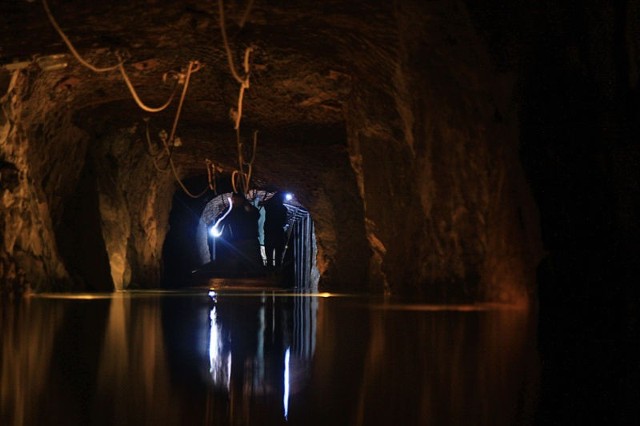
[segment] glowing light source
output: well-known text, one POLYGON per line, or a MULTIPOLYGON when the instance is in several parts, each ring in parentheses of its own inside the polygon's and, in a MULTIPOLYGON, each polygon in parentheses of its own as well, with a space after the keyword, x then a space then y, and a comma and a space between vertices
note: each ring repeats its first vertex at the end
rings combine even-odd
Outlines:
POLYGON ((215 226, 214 226, 210 228, 209 232, 212 237, 216 238, 221 236, 222 235, 222 231, 215 226))
POLYGON ((286 193, 285 195, 285 199, 288 201, 292 200, 293 198, 293 194, 291 193, 286 193))
POLYGON ((223 216, 219 218, 216 222, 209 230, 210 235, 215 238, 217 238, 221 236, 222 235, 222 231, 218 228, 218 224, 223 220, 225 219, 232 209, 233 205, 232 198, 228 196, 229 207, 223 216))

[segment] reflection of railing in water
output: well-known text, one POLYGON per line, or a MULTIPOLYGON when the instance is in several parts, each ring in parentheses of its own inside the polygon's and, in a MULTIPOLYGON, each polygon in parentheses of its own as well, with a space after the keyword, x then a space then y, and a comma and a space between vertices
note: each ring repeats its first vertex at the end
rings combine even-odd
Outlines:
POLYGON ((213 388, 229 395, 228 403, 238 408, 230 410, 237 413, 241 405, 248 400, 257 401, 277 397, 281 399, 283 417, 288 416, 290 397, 296 393, 297 389, 309 376, 309 370, 315 351, 318 303, 317 298, 305 293, 285 298, 263 294, 258 305, 247 311, 247 304, 239 304, 237 298, 225 298, 211 291, 210 295, 213 303, 209 316, 209 373, 213 388), (244 319, 251 318, 248 322, 240 324, 232 319, 239 313, 244 319), (249 340, 238 347, 238 340, 240 335, 249 340), (252 348, 250 353, 246 351, 248 347, 252 348))
POLYGON ((294 356, 303 360, 311 360, 315 351, 318 301, 317 297, 302 296, 294 296, 293 338, 293 343, 292 347, 294 356))

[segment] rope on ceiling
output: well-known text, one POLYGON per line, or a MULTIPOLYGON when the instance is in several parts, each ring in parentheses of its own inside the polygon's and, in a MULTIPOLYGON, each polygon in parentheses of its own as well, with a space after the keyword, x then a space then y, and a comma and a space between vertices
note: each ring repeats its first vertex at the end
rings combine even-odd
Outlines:
POLYGON ((240 28, 243 28, 247 20, 251 10, 253 6, 254 0, 249 0, 249 1, 241 18, 238 24, 240 28))
POLYGON ((253 167, 253 161, 254 163, 257 147, 257 137, 258 131, 254 131, 253 138, 253 143, 251 160, 247 163, 244 163, 244 159, 242 151, 243 149, 242 143, 238 140, 237 142, 239 151, 239 164, 247 164, 247 172, 245 173, 242 168, 234 170, 231 177, 231 181, 234 192, 238 192, 238 186, 241 185, 245 195, 249 193, 249 185, 251 180, 253 167))
POLYGON ((147 112, 153 113, 160 112, 167 108, 172 102, 176 94, 180 79, 177 79, 171 94, 167 101, 159 107, 150 107, 144 104, 137 93, 127 74, 123 64, 121 63, 118 68, 122 76, 124 81, 132 96, 137 105, 143 110, 147 112))
POLYGON ((145 121, 145 136, 147 143, 149 156, 151 157, 156 170, 163 173, 167 171, 167 168, 163 168, 158 165, 158 158, 166 153, 168 157, 168 165, 173 174, 174 178, 185 194, 192 198, 198 198, 204 195, 209 190, 210 190, 217 194, 216 171, 215 163, 208 159, 205 159, 205 165, 207 170, 208 182, 207 186, 199 193, 192 193, 186 186, 180 178, 172 158, 170 149, 166 137, 160 137, 162 142, 163 148, 155 152, 151 141, 149 125, 149 118, 145 117, 143 120, 145 121))
POLYGON ((161 155, 162 151, 154 153, 149 133, 148 119, 145 119, 146 125, 146 137, 150 155, 157 170, 163 172, 169 165, 175 179, 184 192, 190 197, 198 198, 205 194, 209 189, 215 190, 215 180, 212 184, 212 178, 215 179, 215 166, 210 160, 206 159, 207 172, 209 179, 207 187, 201 192, 197 194, 191 193, 179 177, 172 157, 176 131, 192 73, 200 70, 200 63, 196 61, 190 61, 185 73, 174 75, 167 73, 162 77, 165 81, 169 75, 174 78, 176 82, 169 98, 165 103, 158 107, 150 107, 143 102, 137 93, 124 67, 124 60, 117 54, 119 62, 115 65, 108 67, 96 67, 87 61, 80 55, 53 16, 46 0, 42 0, 44 9, 50 22, 79 63, 96 73, 105 73, 118 69, 135 102, 142 110, 152 113, 163 111, 172 103, 179 85, 183 84, 183 88, 179 103, 168 140, 162 139, 164 150, 167 154, 168 161, 164 168, 160 167, 157 162, 157 158, 161 155))
MULTIPOLYGON (((231 73, 234 78, 240 85, 236 110, 231 113, 234 123, 234 128, 236 132, 236 142, 238 154, 238 169, 233 171, 231 180, 234 192, 238 192, 237 181, 239 179, 244 194, 247 194, 250 186, 253 164, 255 157, 257 142, 257 130, 253 136, 253 148, 251 160, 248 164, 244 162, 244 152, 242 141, 240 135, 240 123, 242 118, 244 94, 246 89, 250 88, 250 58, 254 48, 250 46, 245 49, 243 63, 244 77, 241 77, 236 69, 235 63, 227 35, 225 22, 224 7, 224 0, 218 0, 219 17, 221 33, 229 67, 231 73), (247 171, 243 168, 247 164, 247 171)), ((251 0, 248 5, 242 18, 240 24, 241 28, 247 20, 253 1, 251 0)))
POLYGON ((113 66, 100 68, 95 66, 84 60, 74 47, 70 40, 65 34, 61 28, 57 23, 52 14, 48 5, 47 0, 42 0, 43 6, 49 20, 52 25, 61 37, 75 58, 84 66, 93 71, 97 73, 109 72, 117 69, 122 65, 122 61, 113 66))
MULTIPOLYGON (((183 88, 171 131, 167 140, 162 139, 168 154, 167 164, 161 169, 166 171, 170 164, 168 163, 172 161, 173 150, 175 146, 175 136, 177 127, 186 95, 188 90, 191 74, 200 69, 200 65, 198 61, 190 61, 185 74, 184 74, 184 81, 183 88)), ((177 175, 175 179, 178 179, 177 175)))
MULTIPOLYGON (((167 141, 162 137, 163 146, 168 158, 168 164, 163 168, 157 164, 157 158, 162 154, 162 150, 154 154, 150 138, 147 118, 146 136, 150 154, 158 171, 165 171, 169 165, 176 180, 185 193, 190 197, 197 198, 203 195, 210 189, 215 192, 215 164, 209 160, 205 160, 208 177, 208 185, 200 194, 194 194, 189 191, 179 177, 172 156, 173 152, 175 135, 185 97, 188 89, 191 74, 200 70, 200 64, 196 61, 190 61, 186 72, 186 76, 182 73, 175 75, 164 74, 163 80, 170 76, 175 78, 176 82, 169 98, 165 103, 158 107, 151 107, 145 104, 137 93, 124 67, 124 60, 117 54, 119 62, 115 65, 107 67, 97 67, 85 60, 75 48, 55 19, 46 0, 42 0, 43 7, 51 24, 79 63, 94 72, 99 73, 104 73, 118 70, 135 102, 142 110, 152 113, 163 111, 172 103, 179 85, 183 83, 183 89, 171 132, 167 141)), ((250 86, 250 58, 254 48, 250 46, 245 49, 243 64, 244 77, 241 77, 236 69, 226 30, 224 14, 224 0, 219 0, 220 26, 228 63, 231 74, 240 85, 236 110, 232 111, 238 154, 238 169, 233 172, 231 181, 235 192, 237 192, 236 182, 239 177, 243 192, 248 193, 257 146, 257 130, 253 135, 253 147, 250 161, 245 163, 244 158, 243 146, 240 135, 240 123, 242 118, 244 93, 250 86), (245 164, 248 167, 246 173, 244 168, 245 164)), ((248 17, 254 1, 250 0, 240 21, 239 26, 243 27, 248 17)))
POLYGON ((207 167, 208 181, 209 189, 216 194, 217 194, 217 183, 215 173, 216 175, 216 167, 214 163, 207 158, 205 159, 206 169, 207 167))
MULTIPOLYGON (((42 0, 43 7, 50 22, 56 31, 60 36, 72 54, 80 64, 94 72, 99 73, 104 73, 112 71, 119 70, 125 83, 137 105, 142 109, 147 112, 153 113, 162 111, 168 107, 172 102, 182 78, 176 78, 176 83, 169 98, 165 103, 158 107, 151 107, 147 105, 141 100, 134 87, 124 67, 124 60, 117 54, 119 62, 115 65, 107 67, 97 67, 87 61, 80 55, 62 29, 58 24, 53 15, 46 0, 42 0)), ((169 74, 164 74, 163 79, 164 81, 169 74)), ((199 69, 198 67, 195 71, 199 69)))
MULTIPOLYGON (((232 52, 229 44, 226 30, 224 10, 224 0, 219 0, 218 3, 219 15, 220 27, 227 58, 228 65, 231 73, 238 83, 242 85, 247 80, 248 85, 248 74, 243 78, 239 75, 236 69, 232 52)), ((245 72, 247 72, 246 68, 247 62, 247 53, 245 50, 245 72)), ((247 48, 248 51, 251 48, 247 48)))

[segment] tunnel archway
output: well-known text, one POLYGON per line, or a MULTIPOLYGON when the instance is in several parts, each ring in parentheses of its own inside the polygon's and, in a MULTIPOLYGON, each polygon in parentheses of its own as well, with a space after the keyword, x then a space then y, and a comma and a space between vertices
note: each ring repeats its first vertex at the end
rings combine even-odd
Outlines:
MULTIPOLYGON (((189 197, 179 189, 174 196, 174 201, 169 220, 170 228, 166 239, 163 253, 164 261, 164 286, 169 287, 180 287, 191 285, 206 284, 208 278, 235 276, 234 272, 226 268, 224 256, 220 253, 228 244, 221 235, 212 234, 212 228, 230 208, 232 192, 213 193, 199 199, 189 197)), ((277 272, 278 284, 285 287, 314 291, 318 289, 320 274, 317 265, 317 247, 314 223, 309 212, 293 194, 286 192, 286 199, 283 204, 287 211, 285 230, 286 239, 281 257, 281 263, 276 272, 271 271, 271 275, 277 272)), ((269 275, 264 235, 265 205, 280 191, 272 189, 251 189, 246 196, 248 202, 256 208, 260 216, 258 222, 259 240, 262 264, 258 276, 269 275)), ((189 182, 195 186, 200 179, 195 179, 189 182)))

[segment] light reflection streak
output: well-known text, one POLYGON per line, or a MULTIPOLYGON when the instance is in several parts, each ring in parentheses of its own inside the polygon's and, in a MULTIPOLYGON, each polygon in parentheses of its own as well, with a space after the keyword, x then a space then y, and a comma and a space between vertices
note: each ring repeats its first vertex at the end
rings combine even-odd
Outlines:
POLYGON ((217 313, 215 305, 211 310, 210 315, 209 357, 210 365, 209 371, 214 385, 223 385, 228 391, 230 387, 231 359, 231 353, 223 354, 223 348, 221 332, 221 328, 217 323, 217 313))
POLYGON ((129 299, 140 298, 158 298, 166 296, 179 297, 192 297, 202 295, 204 289, 194 288, 187 290, 164 290, 156 289, 134 290, 122 290, 109 293, 35 293, 28 296, 28 298, 35 299, 76 300, 103 300, 129 298, 129 299))
POLYGON ((284 385, 283 400, 284 417, 287 421, 288 419, 289 398, 290 384, 289 364, 290 358, 290 349, 288 346, 285 352, 284 363, 284 370, 283 379, 284 385))
POLYGON ((458 305, 440 304, 399 304, 389 304, 373 305, 372 309, 385 310, 412 311, 437 312, 467 312, 490 311, 514 310, 518 311, 527 309, 520 305, 496 304, 489 303, 479 304, 458 305))
POLYGON ((265 354, 265 343, 264 339, 266 326, 265 323, 265 308, 264 304, 265 300, 264 295, 262 299, 262 304, 259 310, 258 316, 259 320, 259 326, 256 338, 257 338, 257 352, 255 361, 257 374, 254 378, 254 382, 258 385, 264 381, 264 372, 265 364, 264 360, 265 354))
POLYGON ((62 293, 58 294, 54 293, 41 293, 29 296, 34 298, 53 299, 83 300, 96 300, 113 299, 116 293, 62 293))
POLYGON ((232 288, 227 287, 223 281, 223 284, 219 286, 214 285, 209 287, 210 291, 215 291, 219 296, 234 297, 252 297, 263 296, 267 293, 274 298, 277 297, 303 297, 316 298, 320 297, 325 298, 359 298, 363 295, 324 292, 320 293, 298 292, 288 292, 277 290, 272 290, 270 287, 268 292, 262 291, 257 291, 260 285, 252 286, 243 286, 235 284, 232 288))

